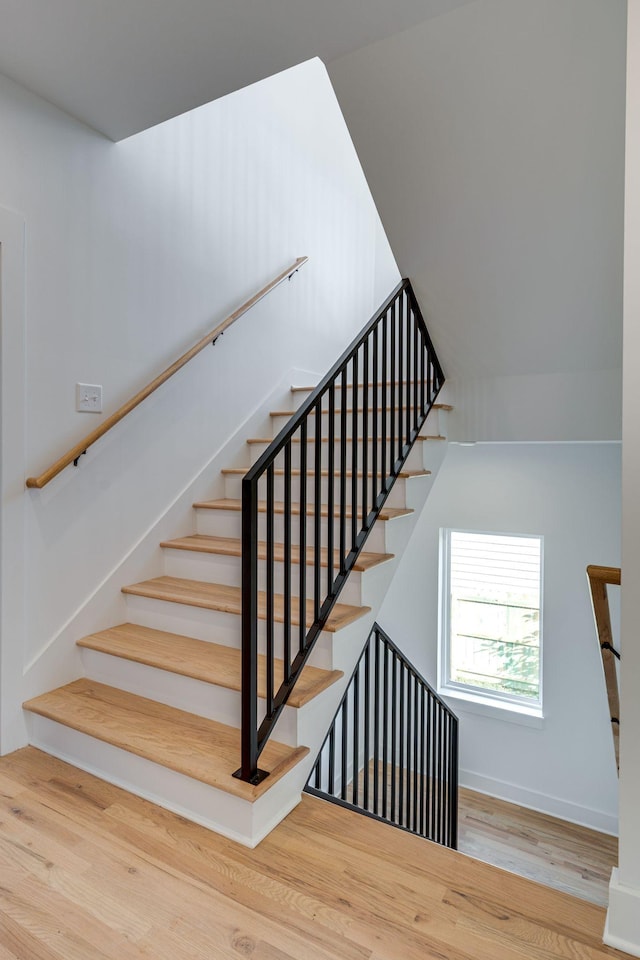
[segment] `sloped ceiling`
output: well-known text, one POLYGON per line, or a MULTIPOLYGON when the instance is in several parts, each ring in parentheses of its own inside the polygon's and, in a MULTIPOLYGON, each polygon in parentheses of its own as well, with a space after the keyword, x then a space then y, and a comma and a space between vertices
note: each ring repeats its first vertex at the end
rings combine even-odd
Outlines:
MULTIPOLYGON (((331 78, 401 272, 412 278, 448 376, 491 377, 579 374, 620 369, 622 345, 622 246, 623 234, 626 6, 624 0, 479 0, 329 63, 331 78)), ((596 375, 591 379, 595 392, 602 385, 596 375)))
POLYGON ((317 55, 325 62, 462 5, 471 0, 255 0, 0 0, 0 71, 112 139, 119 140, 317 55))

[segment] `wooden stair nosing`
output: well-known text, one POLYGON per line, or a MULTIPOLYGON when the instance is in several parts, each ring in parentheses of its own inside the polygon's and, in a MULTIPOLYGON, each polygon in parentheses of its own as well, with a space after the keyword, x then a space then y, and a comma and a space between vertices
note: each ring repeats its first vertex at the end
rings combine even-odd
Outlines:
POLYGON ((259 764, 271 774, 259 785, 252 785, 231 776, 240 761, 240 730, 103 684, 82 679, 27 701, 23 705, 24 709, 54 721, 248 801, 253 803, 310 751, 305 747, 291 748, 270 739, 261 756, 259 764))
MULTIPOLYGON (((241 616, 242 608, 241 588, 225 585, 164 576, 123 587, 122 592, 126 594, 188 605, 241 616)), ((336 603, 324 627, 327 632, 336 632, 370 612, 370 607, 336 603)), ((282 595, 276 594, 274 598, 274 621, 280 623, 284 622, 284 600, 282 595)), ((297 597, 291 597, 291 626, 299 626, 299 605, 297 597)), ((258 591, 258 617, 262 620, 266 619, 266 595, 264 591, 258 591)), ((314 621, 313 600, 306 600, 306 625, 311 626, 314 621)))
MULTIPOLYGON (((237 557, 240 558, 242 554, 242 541, 238 538, 219 537, 200 534, 195 534, 160 543, 161 548, 237 557)), ((395 558, 393 554, 362 551, 358 557, 352 569, 357 572, 364 572, 371 568, 395 558)), ((274 562, 284 562, 284 543, 274 543, 274 562)), ((267 545, 265 541, 258 541, 258 558, 263 561, 267 556, 267 545)), ((299 547, 291 544, 291 562, 299 565, 299 547)), ((306 563, 312 565, 314 561, 314 547, 306 547, 306 563)), ((328 552, 326 548, 321 549, 321 566, 325 569, 328 565, 328 552)), ((339 567, 339 553, 334 553, 334 569, 339 567)))
MULTIPOLYGON (((239 649, 129 623, 125 623, 87 636, 76 642, 80 647, 131 661, 236 691, 241 692, 241 653, 239 649)), ((299 708, 313 699, 343 676, 342 671, 322 669, 307 665, 303 670, 287 702, 292 708, 299 708)), ((258 696, 265 700, 267 694, 266 671, 266 656, 258 654, 258 696)), ((274 681, 277 689, 284 679, 284 661, 275 659, 274 681)))
MULTIPOLYGON (((195 509, 224 510, 235 512, 242 512, 242 503, 241 499, 221 498, 216 500, 195 502, 193 505, 195 509)), ((383 507, 379 514, 377 519, 384 522, 414 513, 413 508, 391 507, 383 507)), ((279 514, 284 514, 284 501, 274 501, 274 513, 279 514)), ((291 503, 291 515, 299 516, 301 506, 297 503, 291 503)), ((262 513, 266 512, 266 501, 258 501, 258 512, 262 513)), ((307 509, 307 516, 315 516, 314 504, 308 504, 307 509)), ((328 517, 328 506, 323 504, 321 508, 321 516, 324 518, 328 517)), ((350 519, 352 515, 351 506, 347 505, 345 509, 345 518, 350 519)), ((340 514, 334 511, 334 518, 339 518, 340 514)))

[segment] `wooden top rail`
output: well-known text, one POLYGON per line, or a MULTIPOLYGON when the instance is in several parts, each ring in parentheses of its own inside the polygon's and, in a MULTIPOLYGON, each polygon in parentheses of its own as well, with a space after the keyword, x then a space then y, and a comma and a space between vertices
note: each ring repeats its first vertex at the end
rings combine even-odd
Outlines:
POLYGON ((619 772, 619 743, 620 707, 615 657, 619 657, 619 652, 614 648, 607 589, 607 585, 621 585, 621 570, 618 568, 589 565, 587 569, 595 623, 602 660, 611 722, 616 766, 619 772))
POLYGON ((589 565, 587 568, 587 574, 590 580, 600 580, 612 585, 620 585, 621 581, 621 572, 620 568, 598 566, 596 565, 589 565))
POLYGON ((68 465, 73 462, 77 463, 78 459, 92 445, 192 359, 217 338, 238 319, 286 279, 291 278, 298 269, 307 262, 308 257, 304 256, 299 258, 238 308, 141 390, 77 444, 56 461, 45 471, 37 477, 29 477, 26 481, 27 488, 42 488, 68 465))

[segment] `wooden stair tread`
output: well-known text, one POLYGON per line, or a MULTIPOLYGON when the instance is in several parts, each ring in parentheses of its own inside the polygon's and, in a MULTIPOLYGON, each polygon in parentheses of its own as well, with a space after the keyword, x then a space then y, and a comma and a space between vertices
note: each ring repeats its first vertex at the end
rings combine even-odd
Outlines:
MULTIPOLYGON (((78 641, 78 646, 150 666, 236 691, 241 691, 241 653, 239 649, 129 623, 125 623, 85 637, 78 641)), ((309 666, 305 666, 287 702, 291 707, 300 708, 343 676, 342 671, 331 671, 309 666)), ((258 696, 266 699, 266 657, 258 655, 258 696)), ((275 659, 275 687, 285 678, 283 660, 275 659)))
MULTIPOLYGON (((195 502, 194 507, 200 509, 215 509, 239 512, 243 509, 241 499, 221 498, 216 500, 195 502)), ((378 520, 386 521, 410 514, 414 512, 411 508, 385 507, 379 512, 378 520)), ((279 514, 284 514, 284 501, 274 501, 274 513, 279 514)), ((299 515, 300 507, 299 503, 291 503, 291 515, 299 515)), ((258 501, 258 512, 266 512, 266 501, 258 501)), ((323 504, 321 508, 321 517, 328 517, 328 506, 323 504)), ((307 507, 307 516, 314 516, 315 512, 311 503, 307 507)), ((351 518, 351 505, 346 505, 345 510, 345 518, 351 518)), ((337 512, 333 516, 340 516, 337 512)))
MULTIPOLYGON (((431 475, 431 470, 407 470, 403 469, 397 476, 401 479, 408 479, 421 476, 427 476, 431 475)), ((237 467, 233 468, 224 468, 220 471, 224 476, 229 475, 244 476, 252 468, 248 467, 237 467)), ((274 470, 274 476, 284 476, 285 472, 281 467, 274 470)), ((300 476, 300 470, 297 468, 291 468, 291 476, 300 476)), ((328 477, 328 469, 321 469, 321 476, 328 477)), ((344 472, 348 478, 352 478, 354 472, 349 470, 344 472)), ((308 473, 309 478, 312 478, 314 474, 313 470, 309 468, 308 473)), ((363 478, 363 471, 357 471, 357 477, 363 478)), ((374 477, 373 471, 367 473, 367 477, 374 477)), ((335 478, 338 479, 339 474, 335 471, 335 478)))
POLYGON ((82 679, 25 702, 24 709, 58 722, 83 733, 251 802, 255 800, 309 752, 306 747, 293 748, 270 740, 260 758, 260 766, 272 774, 256 787, 231 776, 240 763, 240 730, 86 679, 82 679))
POLYGON ((444 441, 447 439, 446 436, 440 435, 424 435, 420 434, 416 439, 420 440, 429 441, 444 441))
MULTIPOLYGON (((123 587, 122 592, 129 594, 199 607, 241 616, 242 605, 241 588, 220 584, 163 576, 123 587)), ((336 603, 324 628, 329 632, 334 632, 362 617, 370 611, 369 607, 358 606, 336 603)), ((284 601, 282 595, 276 594, 274 598, 274 620, 280 623, 284 622, 284 601)), ((264 591, 258 591, 258 617, 266 620, 266 595, 264 591)), ((299 625, 298 597, 291 597, 291 625, 299 625)), ((306 625, 311 626, 314 620, 312 599, 306 602, 306 625)))
MULTIPOLYGON (((242 541, 238 538, 233 538, 210 536, 199 534, 196 534, 161 542, 160 547, 205 553, 237 557, 242 556, 242 541)), ((386 554, 363 551, 359 556, 353 568, 356 572, 362 572, 394 558, 394 554, 386 554)), ((284 543, 275 543, 274 548, 274 558, 276 562, 284 562, 284 543)), ((262 560, 266 559, 267 547, 266 542, 258 541, 258 557, 262 560)), ((291 559, 294 564, 299 564, 299 549, 298 545, 291 545, 291 559)), ((308 547, 306 551, 306 562, 311 565, 314 561, 314 547, 308 547)), ((328 552, 325 547, 321 549, 321 565, 326 568, 328 564, 328 552)), ((335 552, 334 557, 334 567, 339 566, 339 553, 335 552)))

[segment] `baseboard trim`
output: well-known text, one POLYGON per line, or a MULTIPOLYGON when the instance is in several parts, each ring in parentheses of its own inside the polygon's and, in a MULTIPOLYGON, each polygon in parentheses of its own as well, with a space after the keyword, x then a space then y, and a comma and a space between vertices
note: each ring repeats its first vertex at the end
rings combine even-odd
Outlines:
POLYGON ((461 769, 459 773, 459 786, 516 804, 520 806, 613 836, 618 836, 618 820, 616 816, 535 791, 504 781, 484 776, 473 771, 461 769))

